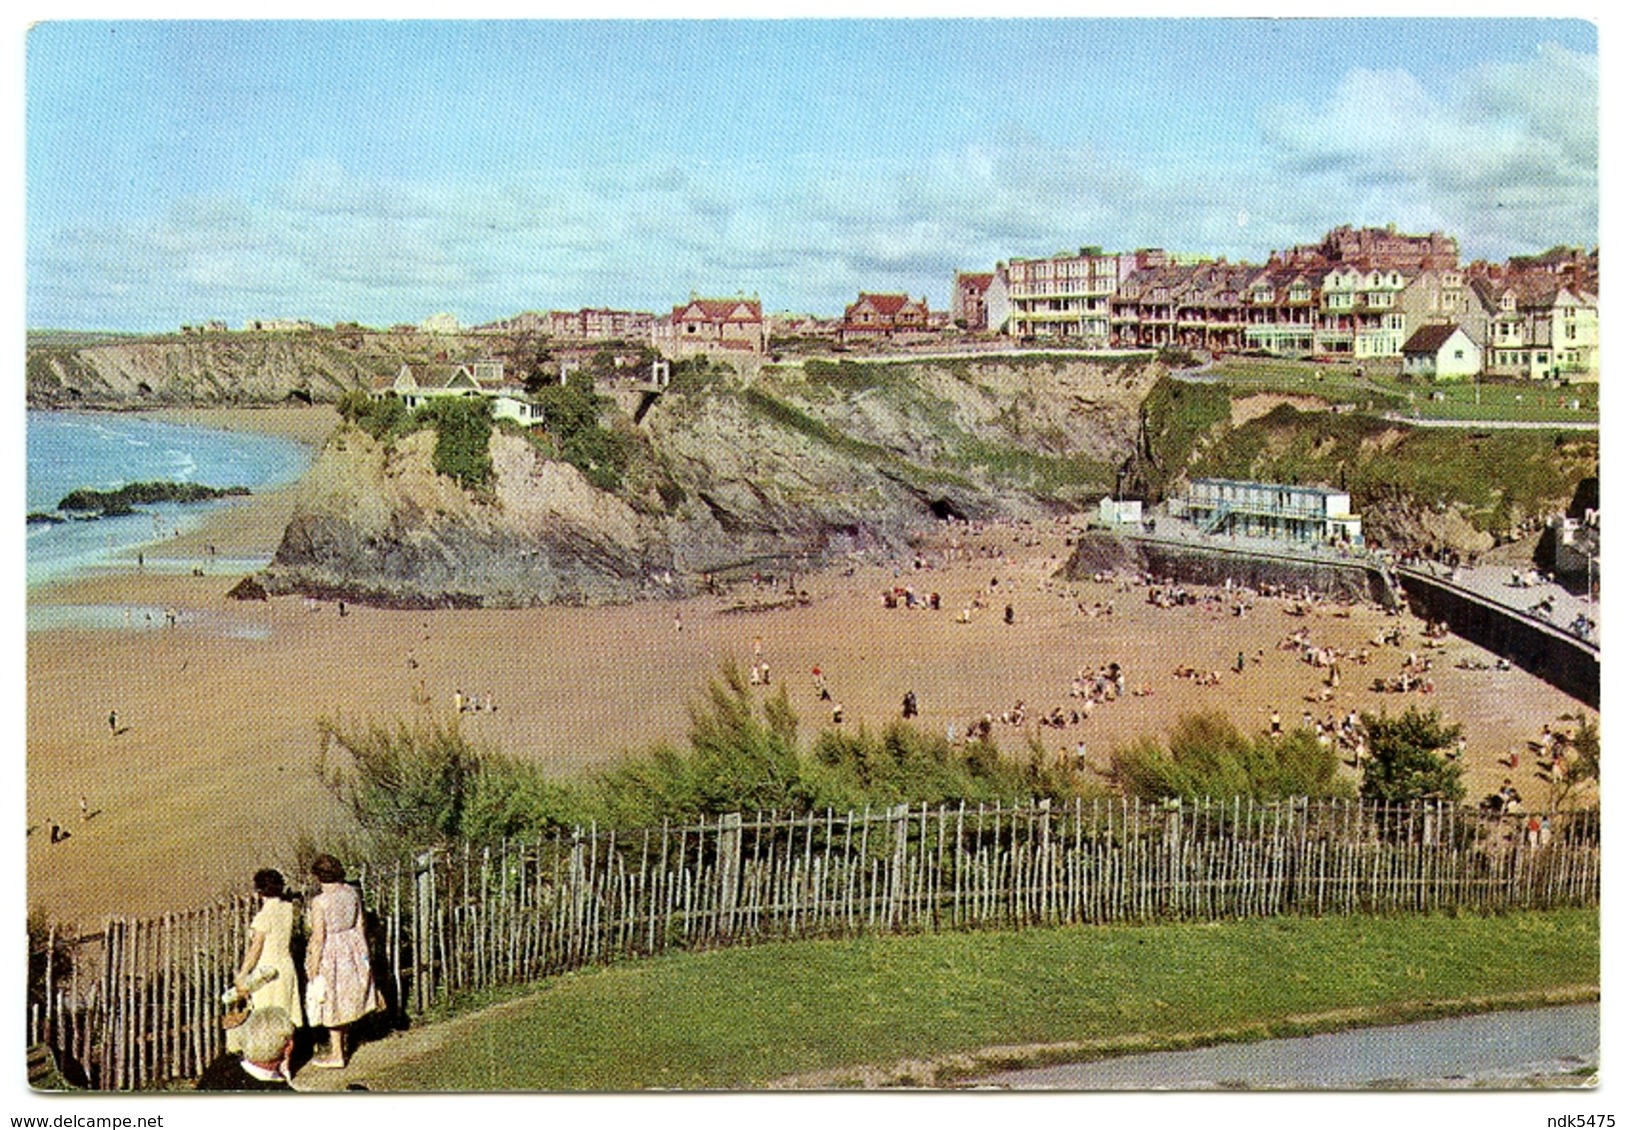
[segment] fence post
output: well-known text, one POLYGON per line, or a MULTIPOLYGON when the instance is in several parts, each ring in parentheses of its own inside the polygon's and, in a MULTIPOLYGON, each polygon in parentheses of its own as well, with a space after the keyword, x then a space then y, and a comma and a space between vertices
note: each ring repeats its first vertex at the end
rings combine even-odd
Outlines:
POLYGON ((725 940, 732 937, 738 905, 742 858, 742 814, 736 812, 721 815, 718 825, 716 879, 718 887, 717 918, 719 937, 725 940))

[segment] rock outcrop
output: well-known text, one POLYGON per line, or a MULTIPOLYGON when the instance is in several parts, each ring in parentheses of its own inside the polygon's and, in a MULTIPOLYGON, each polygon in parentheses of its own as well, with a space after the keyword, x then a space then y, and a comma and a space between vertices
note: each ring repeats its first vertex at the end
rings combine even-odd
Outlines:
POLYGON ((547 459, 526 437, 498 430, 492 437, 493 486, 486 492, 467 493, 432 469, 433 433, 418 431, 388 446, 351 427, 336 435, 302 484, 294 517, 264 581, 271 591, 300 591, 396 605, 526 605, 543 603, 621 601, 691 592, 709 575, 741 570, 791 571, 857 551, 898 552, 942 518, 1039 517, 1085 504, 1111 488, 1111 472, 1132 440, 1140 400, 1161 371, 1155 365, 1059 360, 1016 364, 951 362, 770 368, 750 384, 719 375, 666 394, 645 414, 637 435, 642 460, 659 465, 664 491, 639 490, 635 473, 621 492, 599 490, 571 465, 547 459))

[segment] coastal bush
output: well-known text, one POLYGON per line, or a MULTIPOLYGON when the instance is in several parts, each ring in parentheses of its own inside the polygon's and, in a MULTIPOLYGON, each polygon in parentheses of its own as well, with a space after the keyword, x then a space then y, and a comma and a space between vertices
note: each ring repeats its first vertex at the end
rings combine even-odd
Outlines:
POLYGON ((1149 799, 1251 797, 1266 801, 1302 796, 1319 797, 1351 795, 1351 784, 1337 777, 1338 759, 1335 749, 1320 744, 1313 733, 1302 729, 1274 738, 1263 735, 1248 737, 1224 714, 1215 712, 1181 716, 1169 732, 1166 745, 1149 735, 1112 754, 1112 777, 1124 794, 1149 799))
POLYGON ((925 731, 909 722, 894 720, 878 733, 861 726, 855 731, 825 730, 814 740, 806 773, 808 805, 813 808, 856 808, 866 805, 908 803, 942 804, 957 801, 1019 803, 1037 797, 1066 799, 1083 793, 1078 775, 1047 757, 1039 743, 1030 742, 1026 762, 1004 758, 993 740, 972 740, 959 747, 942 735, 925 731))
POLYGON ((783 687, 759 703, 736 662, 728 661, 709 685, 704 700, 689 707, 690 729, 686 754, 663 745, 600 776, 599 799, 607 822, 621 826, 655 825, 665 820, 743 811, 796 808, 805 800, 797 735, 798 722, 783 687))
POLYGON ((1462 767, 1441 752, 1454 747, 1462 732, 1460 724, 1445 724, 1437 710, 1424 711, 1412 705, 1397 717, 1366 713, 1360 716, 1368 739, 1369 760, 1365 763, 1360 792, 1365 799, 1399 802, 1426 799, 1460 801, 1464 794, 1462 767))
POLYGON ((337 405, 342 419, 360 428, 376 440, 385 441, 413 429, 411 415, 400 400, 392 395, 375 401, 365 390, 353 389, 341 395, 337 405))
POLYGON ((579 800, 569 788, 546 781, 539 768, 471 743, 455 722, 431 718, 411 724, 350 724, 326 718, 317 722, 321 751, 317 766, 320 779, 348 808, 362 828, 379 840, 381 847, 416 849, 435 843, 529 835, 578 822, 584 816, 579 800))
POLYGON ((1141 406, 1143 430, 1138 461, 1146 497, 1153 501, 1160 500, 1169 482, 1185 471, 1203 440, 1230 420, 1230 396, 1220 385, 1176 381, 1164 376, 1153 385, 1141 406))
POLYGON ((494 474, 489 449, 493 425, 490 403, 482 396, 433 398, 413 413, 413 421, 420 425, 431 424, 438 434, 432 462, 436 472, 455 479, 465 490, 479 490, 489 485, 494 474))
POLYGON ((569 384, 543 386, 534 396, 542 408, 545 430, 554 440, 561 458, 581 471, 595 487, 608 491, 617 491, 621 487, 630 456, 628 445, 624 437, 601 425, 600 418, 607 399, 596 395, 591 375, 583 370, 571 375, 569 384))

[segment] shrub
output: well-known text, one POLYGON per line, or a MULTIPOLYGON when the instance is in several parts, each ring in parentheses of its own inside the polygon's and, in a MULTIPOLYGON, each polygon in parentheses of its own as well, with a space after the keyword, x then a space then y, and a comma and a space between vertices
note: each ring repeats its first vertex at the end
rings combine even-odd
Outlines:
POLYGON ((1113 754, 1113 778, 1126 795, 1155 799, 1249 796, 1267 801, 1299 796, 1317 797, 1347 795, 1352 789, 1337 777, 1336 749, 1320 745, 1313 733, 1301 729, 1277 738, 1245 736, 1226 715, 1214 712, 1183 716, 1173 725, 1166 746, 1149 736, 1113 754))
POLYGON ((389 726, 376 723, 360 726, 324 719, 317 722, 322 746, 318 769, 322 781, 346 804, 361 826, 386 846, 422 847, 432 843, 456 840, 481 840, 531 834, 579 820, 580 804, 567 788, 547 782, 538 767, 471 744, 456 723, 432 719, 389 726))
POLYGON ((1441 751, 1454 746, 1461 733, 1461 726, 1443 724, 1438 710, 1423 711, 1413 705, 1395 719, 1383 714, 1362 714, 1362 722, 1367 734, 1370 759, 1366 764, 1361 784, 1361 797, 1386 801, 1406 801, 1424 799, 1460 801, 1464 794, 1461 766, 1442 755, 1441 751))
POLYGON ((543 409, 545 428, 557 445, 560 457, 578 469, 600 490, 619 491, 630 457, 627 441, 612 430, 603 427, 599 420, 605 401, 595 393, 591 377, 582 371, 571 375, 569 384, 545 386, 537 391, 536 398, 543 409))
POLYGON ((433 425, 438 433, 433 462, 436 472, 454 478, 465 490, 478 490, 490 485, 493 474, 489 448, 493 424, 490 405, 486 398, 477 395, 464 397, 439 397, 429 400, 413 414, 414 423, 433 425))

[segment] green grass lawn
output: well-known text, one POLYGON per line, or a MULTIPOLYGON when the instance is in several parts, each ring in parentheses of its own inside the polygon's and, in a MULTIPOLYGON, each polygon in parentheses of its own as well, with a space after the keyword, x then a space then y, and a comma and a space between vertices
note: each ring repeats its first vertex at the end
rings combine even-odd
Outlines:
POLYGON ((375 1089, 470 1090, 750 1089, 787 1076, 826 1071, 837 1086, 859 1067, 962 1053, 989 1046, 1085 1042, 1098 1049, 1151 1047, 1290 1034, 1326 1027, 1468 1010, 1524 994, 1599 984, 1599 923, 1595 910, 1498 916, 1289 919, 1134 927, 1081 927, 789 943, 672 956, 555 978, 534 995, 444 1023, 443 1036, 368 1076, 366 1048, 352 1066, 353 1077, 375 1089))
POLYGON ((1424 419, 1545 422, 1554 424, 1592 422, 1598 419, 1598 384, 1591 383, 1554 388, 1536 382, 1499 379, 1484 381, 1407 381, 1400 379, 1397 361, 1386 360, 1363 363, 1363 376, 1356 377, 1354 363, 1241 357, 1223 359, 1206 372, 1218 378, 1236 394, 1265 391, 1319 396, 1332 403, 1349 404, 1379 412, 1395 410, 1424 419), (1578 399, 1578 409, 1568 406, 1578 399))

